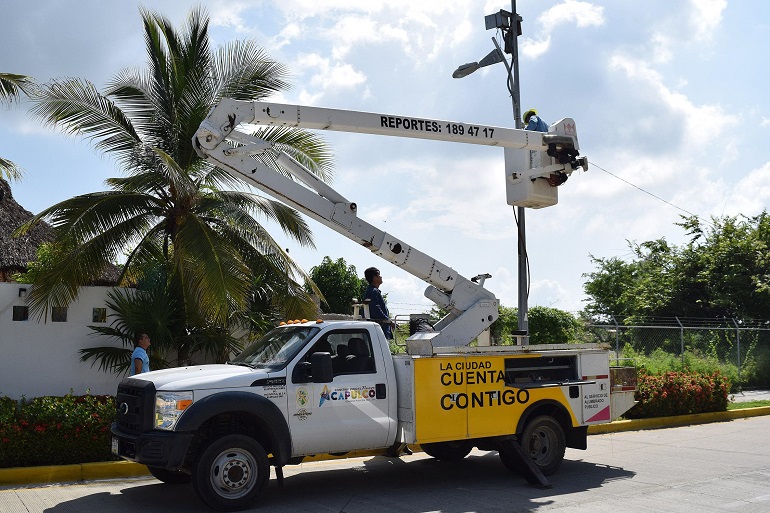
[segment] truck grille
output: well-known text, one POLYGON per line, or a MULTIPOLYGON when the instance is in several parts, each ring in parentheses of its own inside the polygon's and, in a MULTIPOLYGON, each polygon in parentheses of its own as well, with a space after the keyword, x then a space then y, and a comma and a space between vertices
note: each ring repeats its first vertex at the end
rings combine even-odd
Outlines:
POLYGON ((119 383, 116 400, 117 411, 116 416, 116 423, 124 431, 136 434, 152 429, 155 397, 155 388, 152 382, 128 378, 119 383))

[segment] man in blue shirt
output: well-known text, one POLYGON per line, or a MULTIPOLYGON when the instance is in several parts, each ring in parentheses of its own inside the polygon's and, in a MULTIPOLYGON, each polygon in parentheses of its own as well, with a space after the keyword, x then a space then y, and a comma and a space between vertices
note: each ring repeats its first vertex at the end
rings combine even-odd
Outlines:
POLYGON ((377 268, 371 267, 364 271, 365 278, 369 284, 364 295, 364 300, 370 300, 369 307, 370 319, 379 322, 387 339, 393 340, 392 328, 394 323, 389 316, 389 312, 379 287, 383 282, 380 272, 377 268))
POLYGON ((525 112, 523 116, 523 120, 525 124, 525 130, 535 131, 542 132, 548 132, 549 128, 547 124, 537 115, 537 111, 534 109, 530 109, 525 112))
MULTIPOLYGON (((524 113, 523 118, 525 125, 525 130, 542 132, 547 133, 549 130, 549 126, 537 115, 537 111, 534 109, 529 109, 524 113)), ((547 180, 550 186, 556 187, 564 183, 568 178, 568 174, 561 172, 560 172, 550 174, 547 180)))
POLYGON ((149 336, 145 333, 141 333, 137 339, 136 346, 131 357, 130 376, 150 371, 149 358, 146 351, 151 344, 149 336))

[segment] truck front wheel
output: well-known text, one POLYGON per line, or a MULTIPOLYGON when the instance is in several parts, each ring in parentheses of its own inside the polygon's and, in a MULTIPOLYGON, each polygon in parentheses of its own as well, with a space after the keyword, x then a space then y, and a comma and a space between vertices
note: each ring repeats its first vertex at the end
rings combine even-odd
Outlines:
POLYGON ((215 440, 202 451, 192 477, 193 488, 201 500, 214 509, 221 511, 232 511, 243 509, 256 499, 268 480, 270 471, 268 459, 264 448, 252 438, 242 435, 227 435, 215 440))
MULTIPOLYGON (((558 469, 563 460, 566 447, 566 438, 560 423, 550 416, 544 415, 534 418, 526 425, 520 437, 519 441, 524 453, 529 455, 532 460, 544 475, 551 475, 558 469)), ((502 461, 509 469, 518 470, 516 462, 509 461, 502 451, 500 455, 502 461)))
POLYGON ((466 457, 472 449, 472 445, 467 440, 460 440, 458 441, 441 442, 431 443, 422 443, 421 447, 425 453, 434 458, 441 461, 459 461, 466 457))

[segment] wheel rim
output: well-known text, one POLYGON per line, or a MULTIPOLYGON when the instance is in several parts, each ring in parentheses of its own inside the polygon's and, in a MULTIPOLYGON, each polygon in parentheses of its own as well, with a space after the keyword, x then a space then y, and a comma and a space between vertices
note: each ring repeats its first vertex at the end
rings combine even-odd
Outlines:
POLYGON ((540 466, 545 466, 551 463, 556 456, 555 452, 558 445, 558 435, 551 427, 543 425, 534 427, 529 438, 529 453, 532 460, 540 466))
POLYGON ((257 464, 255 458, 249 453, 241 449, 227 449, 219 454, 214 460, 210 468, 210 481, 213 489, 220 495, 229 499, 236 499, 244 496, 252 490, 257 480, 257 464))

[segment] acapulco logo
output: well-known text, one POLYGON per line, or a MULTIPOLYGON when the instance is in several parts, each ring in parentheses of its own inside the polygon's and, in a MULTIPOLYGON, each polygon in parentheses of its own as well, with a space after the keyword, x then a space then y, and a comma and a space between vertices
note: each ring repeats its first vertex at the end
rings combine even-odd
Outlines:
POLYGON ((129 407, 127 403, 126 402, 122 402, 119 406, 118 411, 123 415, 127 415, 129 411, 129 407))

